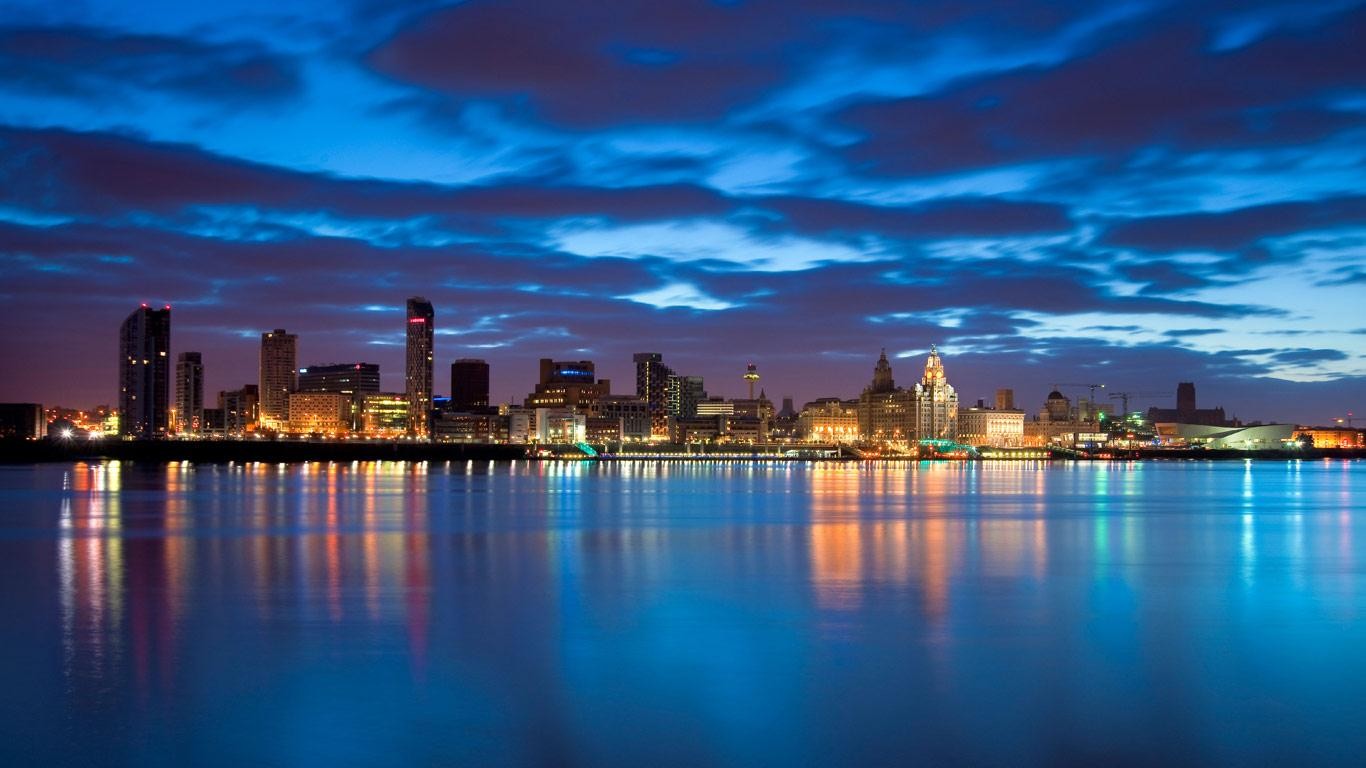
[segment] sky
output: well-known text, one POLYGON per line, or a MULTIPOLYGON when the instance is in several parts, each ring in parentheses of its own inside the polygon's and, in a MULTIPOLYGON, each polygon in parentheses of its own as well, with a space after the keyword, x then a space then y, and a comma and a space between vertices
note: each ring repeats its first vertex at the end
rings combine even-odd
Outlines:
POLYGON ((1073 398, 1094 382, 1140 406, 1173 406, 1177 381, 1195 381, 1200 407, 1222 406, 1241 418, 1324 424, 1366 402, 1366 4, 1355 2, 1107 2, 830 0, 396 3, 386 0, 208 3, 11 0, 0 9, 0 295, 6 310, 0 399, 87 407, 116 401, 117 326, 141 302, 173 305, 172 353, 201 351, 209 394, 256 381, 260 333, 278 327, 299 334, 299 364, 378 362, 386 390, 402 390, 404 299, 422 294, 436 305, 436 392, 449 391, 449 362, 467 356, 490 361, 494 400, 519 402, 534 385, 538 358, 593 359, 616 393, 633 390, 632 352, 659 351, 678 373, 703 376, 712 395, 743 396, 745 364, 756 363, 770 398, 856 397, 885 347, 899 384, 913 383, 934 343, 964 404, 1014 387, 1019 406, 1034 412, 1055 384, 1073 398))

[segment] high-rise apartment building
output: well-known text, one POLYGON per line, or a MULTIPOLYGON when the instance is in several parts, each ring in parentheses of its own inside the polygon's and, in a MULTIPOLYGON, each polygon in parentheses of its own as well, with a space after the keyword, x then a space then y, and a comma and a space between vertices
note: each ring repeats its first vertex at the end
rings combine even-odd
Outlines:
POLYGON ((406 337, 405 392, 408 402, 408 435, 427 438, 432 402, 434 347, 434 310, 432 304, 421 296, 409 298, 406 305, 406 337))
POLYGON ((183 352, 177 355, 175 396, 176 426, 180 433, 197 433, 201 431, 203 419, 203 369, 201 352, 183 352))
POLYGON ((259 375, 259 420, 262 428, 279 430, 285 428, 289 419, 289 394, 297 388, 296 356, 297 350, 297 337, 281 328, 262 334, 259 375))
POLYGON ((666 406, 667 415, 676 419, 695 419, 698 415, 698 403, 708 399, 703 377, 699 376, 687 376, 671 375, 667 383, 666 406))
POLYGON ((451 395, 450 408, 455 411, 472 411, 489 407, 490 397, 490 368, 488 363, 481 359, 461 358, 451 364, 451 395))
POLYGON ((119 375, 119 435, 140 438, 164 437, 167 432, 170 409, 170 306, 155 310, 143 304, 124 320, 120 330, 119 375))
POLYGON ((661 353, 648 352, 635 354, 633 358, 636 368, 636 396, 646 402, 651 421, 651 433, 653 437, 664 438, 668 437, 668 382, 673 373, 671 369, 663 363, 661 353))

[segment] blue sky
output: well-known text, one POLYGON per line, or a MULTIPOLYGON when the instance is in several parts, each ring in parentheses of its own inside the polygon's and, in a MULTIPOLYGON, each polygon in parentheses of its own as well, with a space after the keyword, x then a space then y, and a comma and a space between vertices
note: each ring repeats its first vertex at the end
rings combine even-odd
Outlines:
MULTIPOLYGON (((853 396, 869 380, 878 349, 886 346, 900 382, 912 381, 931 342, 944 352, 950 379, 968 402, 1009 386, 1032 411, 1054 382, 1105 382, 1111 391, 1174 392, 1177 380, 1197 381, 1201 405, 1222 405, 1243 417, 1321 423, 1366 403, 1366 313, 1359 308, 1366 269, 1366 9, 1361 3, 1215 2, 682 2, 401 4, 378 0, 353 3, 8 3, 0 16, 0 295, 9 307, 0 399, 88 405, 115 399, 114 330, 140 301, 174 305, 173 351, 202 351, 210 392, 255 380, 256 335, 277 326, 300 333, 300 363, 380 362, 388 388, 401 388, 403 299, 421 293, 437 305, 438 371, 458 356, 490 359, 496 398, 519 400, 531 386, 537 357, 593 358, 621 392, 631 387, 630 353, 657 350, 680 372, 705 376, 714 394, 740 395, 745 362, 757 362, 771 397, 853 396)), ((1171 405, 1170 396, 1136 398, 1136 405, 1171 405)))

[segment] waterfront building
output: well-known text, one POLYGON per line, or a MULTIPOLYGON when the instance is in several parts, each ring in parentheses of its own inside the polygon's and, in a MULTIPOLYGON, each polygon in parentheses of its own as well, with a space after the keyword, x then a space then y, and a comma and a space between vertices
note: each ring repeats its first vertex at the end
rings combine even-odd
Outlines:
POLYGON ((275 330, 262 334, 259 367, 259 424, 263 429, 280 430, 286 427, 289 420, 289 394, 297 388, 296 354, 297 350, 297 336, 282 329, 275 330))
POLYGON ((203 369, 201 352, 182 352, 177 357, 176 369, 175 408, 177 431, 184 433, 198 433, 202 426, 204 406, 203 399, 203 369))
POLYGON ((535 413, 533 409, 517 406, 510 406, 506 405, 499 408, 499 414, 503 417, 506 430, 505 440, 510 443, 521 444, 530 442, 535 434, 535 413))
POLYGON ((708 417, 704 416, 688 419, 670 419, 670 442, 684 444, 709 443, 718 441, 727 431, 729 417, 722 415, 708 417))
POLYGON ((205 436, 220 437, 227 435, 226 425, 227 421, 226 412, 220 408, 204 408, 201 413, 199 433, 205 436))
MULTIPOLYGON (((1024 443, 1024 411, 1012 409, 992 409, 978 406, 958 411, 957 440, 967 445, 1007 448, 1021 447, 1024 443)), ((1002 402, 998 396, 997 403, 1002 402)))
POLYGON ((651 422, 651 435, 662 439, 668 436, 669 401, 669 382, 674 372, 663 362, 661 353, 651 352, 635 353, 633 358, 636 368, 636 396, 646 402, 651 422))
POLYGON ((534 420, 535 440, 540 443, 559 444, 584 442, 586 438, 587 415, 572 408, 553 408, 539 407, 534 409, 534 420))
POLYGON ((297 391, 323 391, 359 395, 380 392, 380 368, 378 364, 359 362, 355 363, 320 365, 311 365, 299 369, 297 380, 297 391))
POLYGON ((702 401, 707 400, 708 396, 704 386, 704 379, 700 376, 690 376, 670 375, 666 385, 666 413, 670 418, 691 419, 697 417, 697 404, 702 401))
POLYGON ((434 307, 424 297, 416 296, 408 299, 406 305, 406 335, 405 388, 408 404, 408 435, 425 438, 428 434, 433 391, 434 347, 434 307))
POLYGON ((664 435, 656 435, 654 428, 654 416, 650 409, 650 404, 645 399, 627 395, 604 395, 598 400, 589 424, 590 439, 609 439, 593 437, 595 433, 604 434, 611 431, 614 423, 616 435, 610 440, 621 440, 642 441, 657 437, 667 438, 668 419, 664 420, 666 431, 664 435))
POLYGON ((0 438, 7 439, 37 440, 45 434, 44 410, 41 404, 33 403, 0 403, 0 438))
POLYGON ((351 432, 351 407, 352 399, 350 395, 337 392, 291 392, 288 397, 288 431, 295 434, 320 435, 326 437, 337 437, 351 432))
POLYGON ((449 443, 490 443, 497 442, 505 431, 503 424, 506 418, 495 412, 483 410, 477 412, 438 409, 433 419, 432 434, 434 442, 449 443))
POLYGON ((126 318, 120 330, 119 381, 119 434, 126 437, 147 438, 163 437, 167 434, 170 409, 170 364, 169 357, 171 325, 170 306, 153 310, 144 303, 126 318))
POLYGON ((259 408, 259 385, 248 384, 237 390, 220 391, 218 397, 218 408, 223 411, 224 433, 230 435, 240 435, 253 431, 257 428, 259 408))
POLYGON ((535 389, 524 401, 527 408, 577 408, 587 410, 601 397, 610 394, 610 379, 596 379, 594 364, 590 361, 554 361, 548 358, 542 358, 539 365, 540 377, 535 389))
POLYGON ((910 392, 896 387, 889 361, 883 348, 875 365, 872 381, 860 395, 857 407, 860 439, 869 442, 897 444, 903 445, 914 437, 910 392))
POLYGON ((408 434, 409 418, 409 401, 406 393, 369 392, 360 395, 359 412, 357 421, 360 433, 367 437, 380 438, 396 438, 408 434))
POLYGON ((451 398, 450 407, 455 411, 470 412, 490 407, 490 366, 485 360, 470 358, 460 358, 451 364, 451 398))
POLYGON ((1234 427, 1186 423, 1164 422, 1155 425, 1158 438, 1164 445, 1179 447, 1201 447, 1209 449, 1257 450, 1281 449, 1295 446, 1295 425, 1283 424, 1271 424, 1234 427))
POLYGON ((955 390, 948 382, 941 358, 934 345, 927 360, 921 381, 915 385, 912 395, 913 429, 915 439, 955 440, 957 435, 958 397, 955 390))
POLYGON ((1298 427, 1295 431, 1294 435, 1297 440, 1306 435, 1312 442, 1312 446, 1316 448, 1331 449, 1357 449, 1366 448, 1366 432, 1360 429, 1341 427, 1298 427))
POLYGON ((380 366, 372 363, 347 363, 347 364, 313 365, 298 369, 297 392, 335 392, 345 394, 351 398, 350 411, 350 429, 358 431, 361 427, 361 413, 363 396, 380 392, 380 366))
POLYGON ((695 410, 696 414, 695 418, 701 419, 722 416, 729 417, 735 415, 735 402, 719 397, 711 397, 697 403, 695 410))
POLYGON ((797 416, 797 438, 805 442, 822 443, 851 443, 859 441, 859 401, 831 397, 818 399, 805 405, 797 416))

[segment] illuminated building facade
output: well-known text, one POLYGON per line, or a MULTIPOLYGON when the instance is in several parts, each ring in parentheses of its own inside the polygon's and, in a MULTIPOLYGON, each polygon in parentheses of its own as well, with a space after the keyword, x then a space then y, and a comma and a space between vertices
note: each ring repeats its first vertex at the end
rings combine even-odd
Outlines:
POLYGON ((822 398, 805 405, 797 417, 797 434, 799 439, 806 442, 825 443, 850 443, 857 442, 860 435, 858 401, 835 398, 822 398))
POLYGON ((535 440, 540 443, 559 444, 583 442, 586 438, 587 430, 587 415, 570 408, 542 408, 534 408, 534 418, 535 440))
POLYGON ((405 393, 408 401, 408 434, 417 437, 427 437, 432 400, 434 354, 434 307, 424 298, 419 296, 407 299, 406 327, 405 393))
POLYGON ((967 445, 1012 448, 1022 446, 1024 437, 1024 411, 1010 409, 994 409, 978 407, 958 410, 957 440, 967 445))
POLYGON ((1295 430, 1294 435, 1296 439, 1306 435, 1312 442, 1312 446, 1316 448, 1331 449, 1357 449, 1366 448, 1366 433, 1359 429, 1340 427, 1300 427, 1295 430))
POLYGON ((669 412, 668 405, 669 381, 674 372, 663 362, 661 353, 646 352, 634 354, 633 358, 636 368, 636 396, 646 402, 651 422, 651 435, 660 438, 667 437, 669 412))
POLYGON ((913 437, 910 395, 908 391, 896 387, 891 368, 884 349, 875 365, 873 379, 860 395, 857 408, 860 439, 869 442, 899 444, 904 444, 913 437))
POLYGON ((350 363, 327 365, 312 365, 298 369, 297 392, 335 392, 345 394, 351 398, 350 411, 350 429, 357 430, 361 429, 360 416, 363 396, 380 392, 380 370, 378 364, 366 363, 350 363))
POLYGON ((297 434, 321 435, 327 437, 335 437, 347 434, 351 431, 351 395, 335 392, 291 392, 288 398, 288 431, 297 434))
POLYGON ((259 422, 264 429, 277 430, 284 428, 289 420, 289 394, 297 388, 296 354, 297 350, 297 337, 281 328, 262 334, 259 369, 259 422))
POLYGON ((527 408, 571 408, 590 409, 600 397, 610 394, 610 379, 596 379, 594 364, 590 361, 554 361, 548 358, 542 358, 539 365, 541 378, 533 391, 524 401, 527 408))
POLYGON ((409 402, 406 393, 386 393, 373 392, 360 395, 359 416, 358 420, 359 430, 365 437, 386 438, 396 438, 407 434, 409 423, 409 402))
POLYGON ((169 355, 171 325, 170 306, 153 310, 144 304, 130 314, 120 328, 119 385, 119 432, 121 436, 147 439, 166 436, 170 411, 170 364, 169 355))
MULTIPOLYGON (((598 401, 594 414, 594 418, 590 418, 590 438, 594 435, 605 435, 612 431, 613 425, 617 436, 612 438, 602 437, 595 439, 606 439, 644 441, 657 436, 654 431, 654 415, 650 409, 650 404, 642 398, 624 395, 604 395, 598 401)), ((665 425, 666 431, 668 426, 666 417, 665 425)))
POLYGON ((697 417, 697 405, 708 398, 703 377, 699 376, 689 376, 671 375, 666 384, 666 412, 669 417, 685 419, 691 419, 697 417))
POLYGON ((175 398, 176 427, 178 432, 191 434, 200 432, 203 425, 204 400, 202 355, 197 352, 182 352, 177 356, 175 398))
POLYGON ((915 385, 912 395, 913 430, 915 439, 955 440, 957 435, 958 396, 953 387, 948 383, 941 357, 933 345, 920 382, 915 385))

